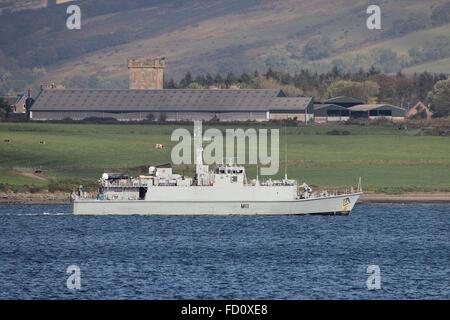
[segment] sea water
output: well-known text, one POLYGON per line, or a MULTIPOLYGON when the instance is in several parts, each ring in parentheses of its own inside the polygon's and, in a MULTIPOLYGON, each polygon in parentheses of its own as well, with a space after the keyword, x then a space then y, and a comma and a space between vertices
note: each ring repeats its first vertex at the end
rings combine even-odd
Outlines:
POLYGON ((357 205, 350 216, 99 216, 73 216, 69 205, 0 205, 0 299, 450 299, 450 204, 381 205, 357 205), (380 289, 375 291, 370 285, 374 276, 378 277, 380 289), (69 285, 74 276, 79 278, 79 290, 69 285), (71 274, 70 266, 79 268, 80 274, 71 274), (379 268, 379 274, 372 274, 373 266, 379 268))

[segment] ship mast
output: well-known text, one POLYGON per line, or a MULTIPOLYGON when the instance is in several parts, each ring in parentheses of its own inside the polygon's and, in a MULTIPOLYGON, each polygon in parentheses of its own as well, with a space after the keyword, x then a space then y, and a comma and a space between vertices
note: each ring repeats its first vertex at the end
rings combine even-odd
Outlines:
POLYGON ((203 122, 195 120, 197 121, 194 121, 194 143, 195 155, 196 173, 199 174, 203 165, 203 161, 202 157, 203 153, 203 146, 202 127, 202 123, 203 122))
POLYGON ((195 155, 196 173, 197 177, 198 185, 202 185, 207 184, 207 178, 209 167, 203 164, 203 138, 202 125, 202 121, 194 120, 194 143, 195 155))

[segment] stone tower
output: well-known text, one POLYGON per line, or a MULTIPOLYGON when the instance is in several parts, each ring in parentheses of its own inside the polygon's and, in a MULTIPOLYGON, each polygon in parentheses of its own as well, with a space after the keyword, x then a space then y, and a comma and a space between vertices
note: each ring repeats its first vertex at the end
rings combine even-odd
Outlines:
POLYGON ((150 89, 163 89, 164 79, 165 58, 140 58, 136 59, 128 59, 129 79, 129 89, 141 90, 150 89))

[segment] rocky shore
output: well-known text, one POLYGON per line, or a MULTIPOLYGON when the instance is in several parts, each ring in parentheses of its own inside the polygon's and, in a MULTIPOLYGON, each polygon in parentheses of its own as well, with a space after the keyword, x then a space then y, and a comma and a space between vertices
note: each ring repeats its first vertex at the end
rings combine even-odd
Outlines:
POLYGON ((42 193, 0 193, 0 204, 66 204, 70 203, 70 193, 60 192, 51 193, 49 192, 44 192, 42 193))

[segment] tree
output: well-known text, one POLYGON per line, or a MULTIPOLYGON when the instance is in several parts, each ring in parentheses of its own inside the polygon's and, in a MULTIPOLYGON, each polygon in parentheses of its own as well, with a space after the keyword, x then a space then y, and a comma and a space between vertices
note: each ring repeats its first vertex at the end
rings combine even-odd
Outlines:
POLYGON ((223 78, 220 74, 221 73, 217 73, 214 79, 214 83, 218 85, 222 84, 224 83, 224 79, 223 78))
POLYGON ((165 86, 165 88, 170 89, 176 89, 176 85, 174 80, 172 77, 167 83, 165 86))
POLYGON ((193 80, 192 76, 190 72, 187 72, 183 79, 181 79, 180 83, 180 87, 185 88, 191 83, 193 82, 193 80))
POLYGON ((372 65, 368 72, 369 77, 370 76, 378 75, 382 72, 380 70, 376 68, 372 65))
POLYGON ((308 60, 317 60, 321 59, 326 58, 332 53, 332 44, 331 40, 327 37, 317 36, 310 39, 306 44, 303 50, 303 56, 308 60))
POLYGON ((381 49, 376 49, 374 52, 374 60, 377 66, 381 67, 381 68, 385 73, 389 73, 398 72, 401 68, 401 62, 396 52, 389 48, 379 48, 381 49))
POLYGON ((203 86, 205 86, 206 82, 206 78, 204 74, 200 74, 196 76, 194 82, 195 82, 203 86))
POLYGON ((210 73, 207 73, 205 79, 206 85, 209 86, 213 85, 214 83, 214 79, 210 73))
POLYGON ((343 80, 335 81, 328 87, 327 92, 328 97, 344 96, 348 96, 363 100, 364 101, 375 100, 379 93, 380 87, 377 82, 369 80, 362 82, 343 80))
POLYGON ((450 2, 447 2, 447 3, 440 6, 437 6, 432 12, 431 18, 433 26, 437 26, 445 24, 449 22, 450 22, 450 2))
POLYGON ((302 90, 292 85, 283 85, 279 82, 276 80, 272 78, 267 79, 266 77, 261 76, 253 80, 254 81, 255 87, 261 89, 281 89, 287 96, 291 96, 294 97, 299 96, 303 93, 302 90))
POLYGON ((398 100, 396 104, 403 108, 406 104, 410 104, 411 102, 411 98, 415 92, 412 79, 409 77, 404 76, 401 72, 399 72, 394 79, 395 81, 395 90, 398 100))
POLYGON ((245 73, 242 73, 240 77, 239 82, 245 84, 245 85, 249 85, 252 84, 253 81, 250 75, 244 72, 245 73))
POLYGON ((419 100, 423 100, 427 97, 427 93, 432 90, 435 83, 433 75, 427 72, 425 72, 419 75, 414 75, 415 82, 416 88, 416 92, 419 100))
POLYGON ((0 119, 4 119, 8 118, 10 111, 11 113, 11 108, 4 99, 0 98, 0 119))
POLYGON ((228 73, 226 78, 225 80, 225 84, 228 88, 229 87, 234 84, 238 81, 237 77, 232 73, 230 73, 232 72, 228 73))
POLYGON ((428 98, 431 103, 431 107, 433 111, 435 111, 437 115, 446 116, 450 115, 450 79, 442 80, 437 82, 434 87, 432 91, 428 94, 428 98))
POLYGON ((200 83, 196 82, 192 82, 185 88, 190 89, 204 89, 204 88, 200 83))

